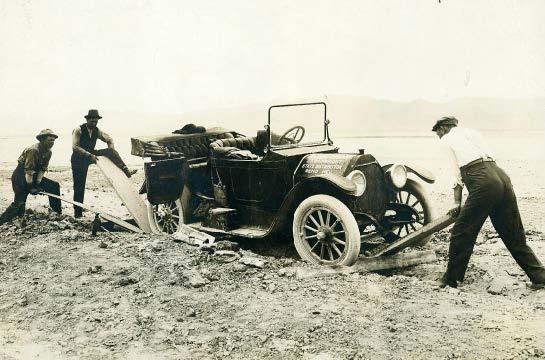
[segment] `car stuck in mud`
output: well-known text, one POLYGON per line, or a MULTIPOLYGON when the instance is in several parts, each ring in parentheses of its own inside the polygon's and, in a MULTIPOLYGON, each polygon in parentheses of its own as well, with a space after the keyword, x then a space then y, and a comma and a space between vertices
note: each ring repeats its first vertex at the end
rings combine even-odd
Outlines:
MULTIPOLYGON (((391 243, 421 228, 434 219, 432 204, 421 182, 434 183, 434 177, 430 172, 415 165, 399 164, 379 164, 375 157, 362 149, 357 153, 341 153, 331 139, 326 104, 322 102, 271 106, 268 111, 268 122, 254 137, 223 128, 198 129, 162 136, 145 136, 132 138, 132 155, 152 158, 145 165, 146 179, 141 192, 147 194, 149 219, 155 230, 168 233, 176 232, 183 224, 219 237, 227 235, 248 238, 263 238, 275 232, 291 232, 297 253, 306 261, 331 265, 353 265, 360 253, 362 243, 391 243), (314 115, 309 122, 308 114, 314 115)), ((411 245, 423 245, 430 238, 424 238, 411 245)))

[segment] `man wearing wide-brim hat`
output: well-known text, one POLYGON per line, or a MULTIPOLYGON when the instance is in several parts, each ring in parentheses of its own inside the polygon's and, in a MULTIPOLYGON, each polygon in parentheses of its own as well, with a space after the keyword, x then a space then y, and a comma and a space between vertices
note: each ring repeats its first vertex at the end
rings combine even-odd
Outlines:
POLYGON ((437 135, 445 146, 453 173, 453 185, 456 208, 450 214, 457 217, 451 232, 449 250, 449 258, 446 273, 437 281, 440 287, 457 287, 459 281, 463 281, 468 264, 479 232, 488 217, 510 253, 532 282, 532 288, 545 288, 545 269, 530 247, 526 243, 525 233, 518 208, 517 201, 510 178, 495 162, 491 152, 480 133, 474 129, 458 127, 458 120, 453 117, 443 117, 436 122, 432 129, 437 135), (462 190, 465 185, 469 194, 462 207, 462 190))
MULTIPOLYGON (((98 121, 101 117, 97 109, 90 109, 85 117, 86 122, 73 130, 72 144, 73 154, 72 152, 71 162, 74 186, 74 195, 73 199, 78 202, 83 203, 84 199, 85 187, 88 169, 89 165, 98 162, 98 156, 106 156, 129 177, 137 171, 135 170, 130 171, 115 149, 112 137, 97 127, 98 121), (95 150, 96 143, 99 139, 107 144, 108 149, 95 150)), ((74 215, 77 219, 82 216, 82 208, 78 206, 74 206, 74 215)))
MULTIPOLYGON (((16 217, 24 214, 28 194, 35 195, 42 191, 57 195, 60 195, 60 187, 58 182, 49 179, 44 176, 47 171, 50 159, 52 154, 51 150, 55 141, 59 137, 50 129, 44 129, 35 137, 39 142, 26 148, 22 153, 18 159, 18 164, 11 177, 13 191, 15 195, 13 201, 0 217, 0 224, 7 222, 16 217)), ((50 207, 57 213, 61 214, 61 200, 50 197, 49 200, 50 207)))

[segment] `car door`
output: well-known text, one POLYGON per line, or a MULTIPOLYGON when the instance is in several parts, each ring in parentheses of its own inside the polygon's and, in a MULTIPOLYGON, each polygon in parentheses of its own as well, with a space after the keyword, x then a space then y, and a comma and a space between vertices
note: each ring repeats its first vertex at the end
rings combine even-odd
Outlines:
POLYGON ((228 196, 233 205, 238 205, 255 207, 265 209, 278 209, 288 189, 288 180, 285 160, 249 160, 227 159, 215 159, 215 176, 225 185, 228 196))

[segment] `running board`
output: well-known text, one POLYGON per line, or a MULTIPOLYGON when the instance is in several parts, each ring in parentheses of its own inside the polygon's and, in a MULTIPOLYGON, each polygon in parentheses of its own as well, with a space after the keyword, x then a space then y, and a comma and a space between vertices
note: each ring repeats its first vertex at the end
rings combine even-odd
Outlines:
POLYGON ((202 226, 200 221, 195 223, 187 224, 193 228, 203 232, 214 234, 231 235, 252 238, 262 238, 267 235, 268 231, 263 229, 246 227, 242 227, 231 230, 225 231, 220 229, 202 226))

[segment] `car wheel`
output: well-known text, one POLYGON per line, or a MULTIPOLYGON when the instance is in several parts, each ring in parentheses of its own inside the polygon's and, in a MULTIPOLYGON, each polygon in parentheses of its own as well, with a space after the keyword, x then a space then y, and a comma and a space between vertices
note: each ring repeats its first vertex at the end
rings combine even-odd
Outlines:
POLYGON ((178 200, 156 205, 148 204, 148 218, 152 227, 156 232, 172 234, 177 231, 183 222, 183 212, 180 199, 178 200))
MULTIPOLYGON (((393 232, 399 237, 403 237, 421 228, 426 224, 434 220, 435 216, 431 200, 429 196, 421 184, 416 181, 411 179, 407 179, 407 183, 402 189, 397 192, 396 196, 395 203, 409 205, 412 211, 408 216, 411 223, 400 226, 396 226, 392 228, 393 232)), ((431 235, 417 242, 414 246, 423 246, 431 239, 431 235)))
POLYGON ((296 250, 303 260, 316 264, 339 265, 351 265, 357 260, 360 249, 360 232, 356 221, 353 215, 346 205, 336 198, 326 195, 314 195, 304 200, 296 209, 293 222, 293 234, 296 250))
POLYGON ((163 204, 153 205, 148 203, 148 218, 151 226, 154 232, 171 234, 179 230, 182 224, 186 223, 185 219, 188 219, 188 213, 190 201, 192 195, 188 188, 185 187, 180 198, 175 201, 168 202, 163 204))

